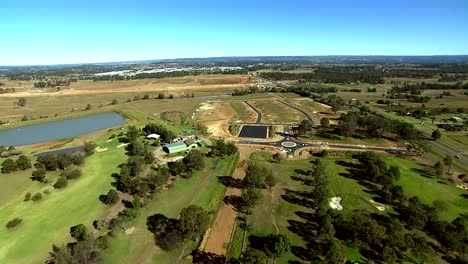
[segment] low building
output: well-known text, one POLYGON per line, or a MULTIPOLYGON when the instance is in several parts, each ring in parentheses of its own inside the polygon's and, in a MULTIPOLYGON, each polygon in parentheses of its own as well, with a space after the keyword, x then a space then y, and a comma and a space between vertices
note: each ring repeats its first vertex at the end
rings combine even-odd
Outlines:
POLYGON ((188 139, 186 140, 164 145, 163 148, 163 150, 170 154, 172 153, 183 152, 191 149, 198 148, 196 147, 200 146, 200 140, 188 139))

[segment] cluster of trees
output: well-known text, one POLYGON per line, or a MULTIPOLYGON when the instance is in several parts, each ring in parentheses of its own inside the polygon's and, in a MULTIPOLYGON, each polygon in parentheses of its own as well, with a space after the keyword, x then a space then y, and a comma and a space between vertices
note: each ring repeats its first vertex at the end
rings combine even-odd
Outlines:
MULTIPOLYGON (((156 170, 147 171, 148 164, 152 164, 154 159, 151 147, 149 145, 142 142, 141 133, 136 127, 130 126, 126 134, 126 141, 130 143, 127 147, 127 154, 130 158, 126 162, 120 165, 120 172, 112 174, 114 181, 112 184, 117 190, 132 195, 136 195, 140 197, 150 197, 154 194, 160 191, 169 178, 170 174, 168 168, 160 168, 156 170)), ((111 190, 105 195, 101 195, 100 200, 107 204, 113 204, 115 199, 112 197, 116 194, 111 190)))
POLYGON ((143 132, 147 134, 156 134, 160 135, 160 140, 163 142, 170 142, 177 137, 177 134, 173 131, 162 125, 151 123, 153 124, 148 124, 143 128, 143 132))
POLYGON ((254 94, 259 92, 259 89, 255 86, 251 87, 247 88, 249 89, 239 89, 235 88, 232 93, 232 96, 241 96, 250 94, 254 94))
POLYGON ((223 138, 219 140, 214 140, 209 153, 208 152, 208 156, 215 157, 229 156, 234 154, 238 152, 238 149, 234 142, 230 141, 231 142, 225 142, 223 138))
POLYGON ((398 94, 393 94, 388 98, 395 99, 405 99, 409 101, 409 102, 422 103, 426 103, 428 102, 433 98, 429 96, 415 95, 411 94, 407 94, 397 93, 398 94))
POLYGON ((68 263, 72 264, 91 263, 102 263, 102 251, 108 247, 108 243, 107 236, 103 235, 96 238, 92 231, 88 230, 84 224, 80 224, 70 228, 70 235, 75 241, 62 246, 52 245, 52 251, 49 252, 50 258, 46 263, 51 264, 68 263))
POLYGON ((49 171, 55 171, 62 170, 60 176, 53 186, 58 189, 63 188, 67 186, 69 180, 78 179, 81 175, 81 171, 78 167, 72 170, 67 169, 72 165, 79 166, 83 164, 85 155, 79 152, 77 153, 69 154, 53 155, 49 155, 37 157, 36 163, 34 165, 35 169, 32 173, 31 179, 34 181, 38 181, 40 182, 47 183, 46 172, 49 171))
POLYGON ((184 178, 190 178, 196 170, 197 171, 203 169, 205 165, 204 161, 204 157, 203 153, 198 150, 191 150, 183 159, 173 162, 168 163, 170 173, 175 176, 178 175, 184 178))
POLYGON ((244 251, 239 259, 231 259, 229 263, 242 263, 249 264, 264 263, 268 263, 268 259, 275 259, 280 257, 291 250, 291 243, 289 239, 286 235, 282 234, 270 234, 264 237, 252 236, 249 237, 249 245, 244 251))
POLYGON ((66 79, 48 79, 50 80, 42 81, 41 81, 34 83, 34 87, 37 88, 53 87, 62 86, 69 86, 71 81, 72 80, 66 79))
POLYGON ((380 137, 388 133, 396 134, 399 139, 410 140, 419 140, 422 136, 421 132, 415 128, 412 124, 401 121, 389 120, 387 118, 374 115, 369 115, 358 112, 351 112, 346 114, 342 114, 340 118, 340 123, 338 131, 341 135, 348 136, 354 136, 358 134, 358 132, 364 133, 368 137, 380 137))
POLYGON ((2 164, 1 172, 7 174, 5 173, 9 173, 20 170, 21 171, 29 169, 33 166, 30 159, 24 155, 20 155, 16 161, 10 158, 4 160, 2 164))
POLYGON ((16 91, 16 89, 14 88, 0 88, 0 94, 13 93, 17 92, 16 91))
POLYGON ((179 219, 171 219, 161 214, 157 214, 147 217, 147 224, 148 230, 154 234, 156 244, 162 249, 168 251, 173 249, 182 247, 183 244, 188 241, 199 241, 202 237, 209 225, 210 218, 208 212, 200 207, 194 205, 184 208, 180 213, 179 219))

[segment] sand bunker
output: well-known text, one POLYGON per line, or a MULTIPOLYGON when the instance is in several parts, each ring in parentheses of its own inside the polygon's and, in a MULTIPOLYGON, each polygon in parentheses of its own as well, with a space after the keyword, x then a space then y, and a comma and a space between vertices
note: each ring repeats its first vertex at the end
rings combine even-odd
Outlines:
POLYGON ((104 141, 107 143, 113 141, 113 139, 108 139, 110 140, 104 141))
POLYGON ((118 144, 117 148, 120 148, 128 145, 130 143, 123 143, 119 145, 118 144))
POLYGON ((465 185, 458 185, 455 187, 466 190, 467 188, 468 190, 468 187, 465 185))
POLYGON ((368 201, 370 201, 379 211, 386 211, 387 209, 387 205, 385 204, 379 203, 375 201, 372 199, 368 201))
POLYGON ((99 146, 95 148, 95 151, 98 152, 103 152, 109 150, 106 148, 102 148, 99 146))
POLYGON ((329 204, 332 209, 339 210, 339 211, 344 209, 344 208, 341 203, 342 201, 342 197, 332 197, 329 202, 329 204))

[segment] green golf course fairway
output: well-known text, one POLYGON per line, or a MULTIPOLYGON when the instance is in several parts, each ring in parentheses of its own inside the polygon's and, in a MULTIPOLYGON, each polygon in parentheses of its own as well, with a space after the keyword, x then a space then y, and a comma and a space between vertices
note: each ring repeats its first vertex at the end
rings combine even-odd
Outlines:
MULTIPOLYGON (((0 248, 0 263, 44 263, 53 244, 61 245, 69 241, 69 227, 82 223, 90 226, 94 220, 104 216, 106 208, 98 199, 99 195, 108 191, 111 186, 111 173, 119 171, 117 166, 125 160, 124 148, 117 149, 113 144, 109 144, 108 151, 94 154, 87 158, 82 168, 82 175, 79 179, 69 181, 68 186, 61 190, 56 190, 51 187, 52 183, 33 188, 27 190, 33 194, 46 189, 50 190, 50 194, 43 194, 42 200, 36 202, 32 201, 24 202, 24 194, 18 193, 17 197, 3 204, 0 208, 0 240, 3 244, 0 248), (12 229, 5 228, 7 222, 16 217, 22 218, 24 222, 12 229)), ((26 177, 30 175, 20 175, 26 177)))

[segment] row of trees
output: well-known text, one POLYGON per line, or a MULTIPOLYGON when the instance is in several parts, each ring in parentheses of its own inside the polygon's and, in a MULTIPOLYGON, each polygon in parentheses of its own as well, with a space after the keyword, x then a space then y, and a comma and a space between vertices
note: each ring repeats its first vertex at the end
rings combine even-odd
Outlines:
POLYGON ((29 169, 33 166, 30 159, 24 155, 20 155, 16 161, 10 158, 4 160, 2 164, 1 172, 6 174, 9 173, 20 170, 21 171, 29 169))

